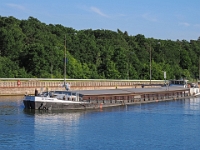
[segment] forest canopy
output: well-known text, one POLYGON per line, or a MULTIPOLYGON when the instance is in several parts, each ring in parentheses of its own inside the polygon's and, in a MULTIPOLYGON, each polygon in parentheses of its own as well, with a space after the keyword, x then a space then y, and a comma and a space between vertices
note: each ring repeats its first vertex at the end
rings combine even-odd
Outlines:
POLYGON ((150 67, 151 69, 152 80, 163 80, 163 71, 167 71, 167 79, 181 79, 179 78, 195 79, 199 78, 200 39, 188 41, 184 40, 179 40, 175 41, 150 38, 145 38, 145 36, 140 34, 134 36, 120 30, 115 31, 99 29, 97 30, 88 29, 84 30, 77 30, 57 24, 47 24, 43 23, 36 18, 30 17, 26 20, 20 20, 13 17, 0 17, 0 78, 63 78, 64 74, 64 63, 65 49, 66 51, 66 77, 76 79, 150 79, 150 67))

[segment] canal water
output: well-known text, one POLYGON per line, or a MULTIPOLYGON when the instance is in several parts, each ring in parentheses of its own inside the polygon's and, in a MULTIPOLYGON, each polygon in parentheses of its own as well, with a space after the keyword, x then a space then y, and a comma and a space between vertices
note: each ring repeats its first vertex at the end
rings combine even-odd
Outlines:
POLYGON ((25 110, 22 101, 22 97, 0 97, 0 149, 3 150, 45 150, 74 150, 92 150, 96 149, 115 150, 117 149, 122 150, 142 150, 146 149, 161 150, 186 150, 190 149, 194 150, 200 148, 200 98, 196 98, 181 100, 170 101, 119 107, 115 107, 101 110, 83 111, 43 111, 25 110))

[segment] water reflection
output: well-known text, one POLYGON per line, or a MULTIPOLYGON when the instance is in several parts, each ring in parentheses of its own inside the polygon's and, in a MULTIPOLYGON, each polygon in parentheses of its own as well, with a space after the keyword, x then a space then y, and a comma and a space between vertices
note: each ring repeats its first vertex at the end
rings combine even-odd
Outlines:
POLYGON ((48 125, 49 121, 48 123, 49 119, 47 118, 50 118, 51 122, 50 124, 52 125, 55 124, 60 123, 61 119, 63 121, 62 123, 66 125, 68 124, 72 124, 72 122, 78 122, 79 118, 87 113, 87 111, 69 111, 61 110, 63 111, 57 110, 59 111, 54 111, 46 110, 48 111, 40 110, 30 110, 24 109, 24 113, 27 115, 33 116, 35 121, 35 125, 41 125, 39 124, 48 125))
POLYGON ((1 96, 0 99, 0 115, 7 115, 18 114, 20 113, 20 109, 23 107, 21 99, 23 98, 20 96, 1 96))
POLYGON ((200 110, 200 98, 191 98, 189 102, 189 105, 190 109, 195 110, 200 110))

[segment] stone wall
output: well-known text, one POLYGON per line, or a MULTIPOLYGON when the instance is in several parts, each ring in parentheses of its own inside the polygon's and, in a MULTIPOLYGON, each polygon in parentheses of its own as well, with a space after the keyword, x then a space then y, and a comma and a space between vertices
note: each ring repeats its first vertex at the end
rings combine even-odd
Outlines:
MULTIPOLYGON (((17 81, 0 81, 0 95, 17 95, 34 94, 35 89, 37 89, 40 93, 40 91, 53 90, 65 90, 63 86, 63 82, 57 81, 20 81, 20 83, 19 85, 17 81)), ((145 84, 149 84, 149 81, 141 81, 143 80, 139 81, 93 81, 67 81, 71 86, 71 90, 90 90, 107 89, 126 88, 137 88, 141 87, 141 85, 145 84)), ((162 81, 152 81, 152 86, 150 87, 165 83, 162 81)))

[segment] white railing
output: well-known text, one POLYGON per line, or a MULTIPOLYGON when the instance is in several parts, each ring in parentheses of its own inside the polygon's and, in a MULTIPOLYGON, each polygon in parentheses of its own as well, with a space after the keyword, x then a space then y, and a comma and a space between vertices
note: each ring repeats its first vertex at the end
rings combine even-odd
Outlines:
MULTIPOLYGON (((0 87, 57 87, 62 86, 64 81, 63 79, 59 79, 37 78, 0 78, 0 87)), ((83 87, 83 86, 88 87, 94 87, 102 86, 106 87, 115 86, 132 86, 145 84, 149 84, 150 82, 149 80, 121 80, 103 79, 66 79, 66 82, 70 83, 72 86, 83 87)), ((162 80, 151 80, 151 85, 152 84, 162 84, 166 81, 162 80)))
MULTIPOLYGON (((16 80, 25 81, 64 81, 64 79, 58 78, 0 78, 0 82, 3 81, 18 81, 16 80)), ((120 81, 126 82, 124 81, 133 82, 150 82, 150 80, 135 80, 119 79, 66 79, 66 81, 103 81, 122 82, 120 81)), ((151 82, 164 82, 164 80, 151 80, 151 82)))

